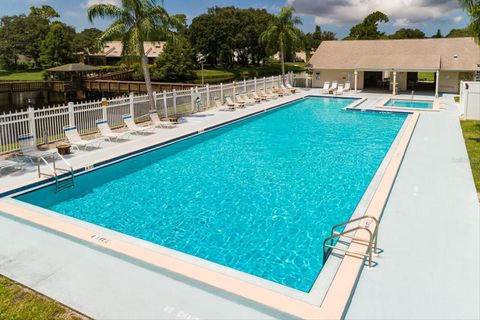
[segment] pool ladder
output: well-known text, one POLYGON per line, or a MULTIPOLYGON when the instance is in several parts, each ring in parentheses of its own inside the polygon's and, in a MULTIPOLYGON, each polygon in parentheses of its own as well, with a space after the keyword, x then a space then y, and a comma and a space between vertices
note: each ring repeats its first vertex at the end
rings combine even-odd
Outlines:
POLYGON ((50 178, 54 178, 55 182, 56 192, 57 193, 61 191, 74 186, 74 176, 73 169, 69 162, 67 162, 60 154, 56 154, 52 156, 52 165, 42 156, 37 159, 37 166, 38 176, 40 179, 43 175, 50 178), (67 168, 58 168, 56 162, 56 156, 58 156, 62 162, 66 165, 67 168), (45 164, 49 171, 49 173, 41 172, 41 165, 42 161, 45 164), (64 178, 60 178, 59 176, 65 173, 69 174, 64 178))
POLYGON ((377 245, 378 231, 379 224, 377 219, 371 216, 363 216, 336 225, 332 227, 330 236, 324 240, 323 247, 323 262, 325 263, 331 253, 335 250, 341 251, 348 255, 359 257, 363 259, 367 258, 368 262, 368 267, 372 268, 372 255, 377 255, 378 253, 377 245), (351 243, 355 243, 366 246, 367 248, 366 252, 360 252, 351 250, 350 247, 351 243), (346 238, 351 240, 351 242, 347 243, 339 239, 346 238), (349 228, 349 225, 354 223, 358 222, 356 226, 349 228), (341 231, 337 230, 342 227, 346 228, 341 231), (369 236, 365 238, 365 232, 369 236), (345 245, 343 247, 339 246, 339 244, 345 245), (373 230, 371 226, 374 222, 373 230), (333 242, 337 239, 336 243, 333 242))

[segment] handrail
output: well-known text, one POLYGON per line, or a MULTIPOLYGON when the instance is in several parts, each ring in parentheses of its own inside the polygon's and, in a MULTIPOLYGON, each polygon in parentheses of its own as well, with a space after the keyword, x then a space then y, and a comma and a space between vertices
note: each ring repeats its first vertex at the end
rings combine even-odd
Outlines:
POLYGON ((378 227, 378 219, 372 216, 367 215, 363 215, 365 216, 358 217, 342 223, 335 225, 331 228, 331 233, 333 233, 335 229, 339 228, 337 227, 345 226, 354 222, 355 222, 366 219, 370 219, 374 221, 375 223, 375 231, 378 227))
POLYGON ((55 168, 55 162, 53 162, 54 166, 53 165, 53 169, 43 156, 41 156, 37 158, 37 165, 38 177, 41 178, 41 175, 47 175, 45 176, 55 177, 56 181, 57 180, 57 176, 55 168), (40 160, 42 160, 52 173, 51 175, 44 173, 41 172, 40 167, 40 160))
POLYGON ((72 184, 67 186, 74 186, 74 173, 73 168, 69 162, 63 157, 58 153, 52 157, 53 168, 43 156, 37 157, 37 164, 38 176, 40 179, 42 175, 49 177, 53 177, 55 180, 56 188, 56 192, 61 191, 59 183, 61 182, 58 177, 58 171, 70 173, 70 178, 67 180, 72 184), (40 164, 42 161, 53 174, 42 173, 40 169, 40 164), (61 168, 57 168, 56 161, 56 156, 58 156, 63 163, 67 166, 67 169, 61 168))

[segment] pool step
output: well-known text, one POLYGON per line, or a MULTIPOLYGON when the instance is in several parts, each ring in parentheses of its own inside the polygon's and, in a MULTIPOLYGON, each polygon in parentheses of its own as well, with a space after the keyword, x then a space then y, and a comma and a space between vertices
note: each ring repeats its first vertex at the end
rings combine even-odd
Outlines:
POLYGON ((377 255, 378 253, 377 247, 378 229, 379 224, 376 218, 369 216, 363 216, 336 225, 332 227, 330 236, 324 240, 323 247, 323 258, 324 264, 333 251, 339 251, 347 255, 358 257, 363 259, 367 258, 369 268, 372 268, 372 255, 377 255), (350 243, 354 243, 366 246, 366 253, 352 250, 350 248, 350 243), (361 230, 365 231, 369 234, 368 239, 356 237, 356 233, 361 230), (348 226, 356 222, 356 226, 349 228, 348 226), (341 231, 336 230, 342 227, 345 228, 341 231), (371 225, 374 221, 374 226, 372 231, 371 225))
POLYGON ((66 177, 65 179, 61 180, 58 179, 56 183, 56 193, 66 189, 71 188, 74 186, 74 179, 73 175, 66 177))
POLYGON ((72 166, 59 154, 57 153, 51 157, 52 163, 50 164, 45 157, 41 156, 37 158, 37 163, 38 177, 41 178, 42 176, 55 179, 56 193, 61 191, 74 186, 74 175, 72 166), (57 167, 56 158, 59 158, 66 168, 61 168, 57 167), (60 179, 59 175, 67 173, 68 175, 64 179, 60 179), (42 172, 42 164, 47 168, 49 172, 42 172))

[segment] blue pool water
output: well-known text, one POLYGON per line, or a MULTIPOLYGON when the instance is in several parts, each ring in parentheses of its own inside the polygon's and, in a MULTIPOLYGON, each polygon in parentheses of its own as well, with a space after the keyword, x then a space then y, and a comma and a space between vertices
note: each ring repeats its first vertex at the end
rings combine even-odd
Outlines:
POLYGON ((399 114, 349 111, 341 110, 353 100, 328 98, 308 98, 270 112, 77 177, 75 187, 55 194, 52 186, 17 197, 17 199, 220 264, 303 291, 309 291, 322 267, 322 244, 332 225, 349 219, 405 120, 406 115, 399 114))
POLYGON ((384 105, 386 106, 395 107, 408 108, 429 109, 433 108, 433 102, 431 101, 415 100, 401 100, 391 99, 384 105))

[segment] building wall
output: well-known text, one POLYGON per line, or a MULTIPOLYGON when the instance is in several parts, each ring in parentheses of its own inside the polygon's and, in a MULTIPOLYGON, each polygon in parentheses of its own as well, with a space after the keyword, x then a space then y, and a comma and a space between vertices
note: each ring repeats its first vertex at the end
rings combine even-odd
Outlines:
MULTIPOLYGON (((313 69, 313 76, 312 87, 323 88, 324 82, 329 81, 327 82, 337 81, 340 83, 344 83, 350 81, 352 90, 354 87, 354 70, 338 70, 324 69, 318 70, 320 69, 313 69)), ((363 89, 363 72, 358 71, 357 88, 359 89, 363 89)))
POLYGON ((459 91, 459 72, 447 71, 441 71, 440 73, 439 86, 439 92, 450 93, 458 93, 459 91))

